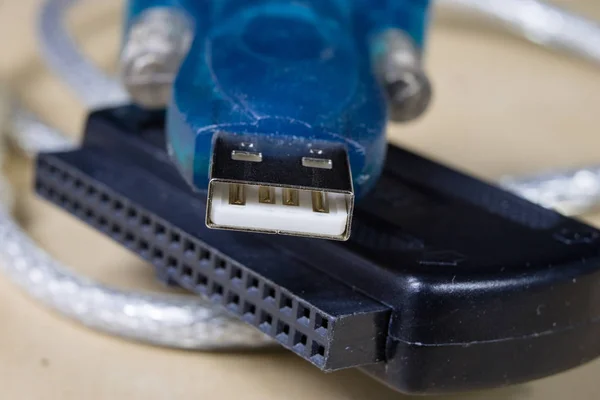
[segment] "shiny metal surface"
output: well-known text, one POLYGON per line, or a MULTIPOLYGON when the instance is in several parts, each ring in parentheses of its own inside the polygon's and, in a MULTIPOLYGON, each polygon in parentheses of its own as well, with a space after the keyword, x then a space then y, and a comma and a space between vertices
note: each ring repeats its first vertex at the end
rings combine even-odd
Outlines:
POLYGON ((148 10, 141 14, 131 27, 127 34, 120 60, 121 74, 122 81, 134 102, 146 108, 152 109, 165 107, 170 98, 172 85, 181 63, 186 55, 192 40, 193 28, 192 22, 183 13, 171 8, 157 7, 148 10))
POLYGON ((410 37, 397 29, 388 29, 375 39, 374 45, 384 50, 376 52, 374 62, 376 73, 386 92, 390 103, 391 119, 397 122, 405 122, 413 120, 423 115, 431 101, 433 91, 428 77, 424 70, 421 57, 421 52, 415 45, 410 37))

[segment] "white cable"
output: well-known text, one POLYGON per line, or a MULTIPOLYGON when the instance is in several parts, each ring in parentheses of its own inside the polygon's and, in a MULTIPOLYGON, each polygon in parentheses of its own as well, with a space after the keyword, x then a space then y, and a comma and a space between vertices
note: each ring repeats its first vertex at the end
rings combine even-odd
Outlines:
POLYGON ((569 12, 562 8, 537 0, 436 0, 440 9, 462 14, 468 13, 475 14, 500 24, 519 36, 545 47, 556 50, 566 51, 576 56, 584 58, 600 65, 600 24, 596 21, 591 20, 579 15, 569 12))
POLYGON ((74 5, 84 0, 48 0, 43 3, 39 17, 38 38, 40 45, 40 50, 46 63, 76 94, 91 109, 118 104, 127 103, 129 96, 121 84, 116 80, 108 76, 83 55, 67 29, 65 20, 68 10, 74 5))
MULTIPOLYGON (((0 269, 27 293, 52 309, 85 325, 107 333, 158 345, 192 349, 213 349, 239 347, 258 347, 271 344, 272 340, 254 328, 227 315, 225 311, 195 296, 169 296, 154 294, 145 294, 114 289, 75 274, 52 258, 35 244, 16 223, 9 212, 10 208, 6 200, 0 207, 0 269)), ((90 107, 126 102, 126 96, 118 83, 104 76, 80 54, 64 28, 63 18, 68 6, 74 4, 73 0, 48 1, 42 9, 40 28, 44 52, 49 62, 67 81, 90 107)), ((32 156, 41 151, 58 151, 73 147, 74 143, 65 136, 38 120, 33 114, 17 107, 12 113, 11 136, 20 148, 32 156)), ((8 125, 7 99, 3 97, 0 101, 0 128, 8 125)), ((0 193, 8 200, 11 190, 4 178, 0 176, 0 193)), ((5 142, 0 135, 0 156, 4 152, 5 142)))
POLYGON ((526 177, 505 177, 500 180, 500 186, 532 202, 547 208, 553 209, 565 215, 575 216, 597 210, 600 205, 600 166, 590 166, 590 167, 561 171, 526 177))
MULTIPOLYGON (((474 14, 500 24, 515 34, 535 43, 553 50, 565 51, 575 56, 583 58, 600 67, 600 23, 569 12, 559 7, 537 0, 435 0, 442 10, 460 14, 474 14)), ((600 202, 600 164, 577 169, 561 170, 524 177, 503 177, 499 182, 502 187, 530 201, 545 207, 554 209, 566 215, 573 216, 596 210, 600 202)))
MULTIPOLYGON (((165 298, 117 291, 73 275, 42 252, 15 224, 7 212, 1 212, 0 217, 0 256, 10 276, 30 293, 61 312, 85 324, 107 332, 152 343, 187 348, 212 348, 232 346, 260 346, 271 341, 245 324, 229 318, 209 304, 197 299, 165 298)), ((593 23, 534 0, 436 0, 444 5, 463 10, 473 10, 506 24, 516 32, 543 45, 567 49, 598 62, 600 57, 594 50, 600 51, 600 46, 596 46, 599 34, 593 23)), ((115 80, 106 76, 83 56, 66 30, 63 19, 68 7, 78 0, 47 0, 42 9, 39 31, 43 54, 49 65, 69 84, 88 106, 94 107, 124 103, 128 97, 121 85, 115 80)), ((48 149, 71 144, 63 137, 26 114, 17 114, 16 125, 23 134, 16 137, 19 144, 31 154, 43 148, 48 149)), ((577 197, 582 193, 570 193, 577 197)))
MULTIPOLYGON (((75 274, 39 248, 16 223, 10 214, 8 205, 0 206, 0 269, 26 292, 47 306, 89 327, 124 337, 158 345, 192 349, 211 349, 241 347, 257 347, 270 344, 271 340, 259 331, 242 322, 227 316, 225 311, 197 297, 138 293, 114 289, 75 274)), ((14 112, 14 125, 10 132, 18 145, 32 155, 40 151, 57 151, 72 147, 73 143, 63 135, 38 121, 32 114, 17 108, 14 112)), ((0 194, 6 194, 11 191, 3 178, 0 194)), ((5 150, 5 142, 0 136, 0 155, 5 150)), ((6 100, 2 104, 6 109, 6 100)))

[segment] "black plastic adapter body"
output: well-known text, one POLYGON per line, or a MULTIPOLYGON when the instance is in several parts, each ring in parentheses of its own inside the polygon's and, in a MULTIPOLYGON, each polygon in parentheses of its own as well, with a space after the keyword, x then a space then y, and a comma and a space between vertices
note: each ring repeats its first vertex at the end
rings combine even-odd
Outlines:
POLYGON ((162 280, 178 285, 207 298, 279 341, 282 345, 326 371, 356 367, 403 393, 433 394, 497 387, 544 377, 579 365, 600 355, 600 232, 589 226, 527 202, 500 189, 402 149, 390 145, 385 170, 375 190, 356 207, 351 240, 343 242, 207 229, 204 223, 206 192, 193 192, 170 163, 165 149, 164 119, 161 113, 145 113, 130 106, 95 112, 90 116, 82 146, 72 151, 40 155, 37 162, 36 190, 39 194, 85 221, 151 262, 162 280))

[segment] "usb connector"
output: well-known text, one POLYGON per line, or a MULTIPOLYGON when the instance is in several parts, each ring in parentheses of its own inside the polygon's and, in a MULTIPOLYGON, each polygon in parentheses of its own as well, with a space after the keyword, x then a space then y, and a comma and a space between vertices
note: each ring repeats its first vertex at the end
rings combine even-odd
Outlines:
POLYGON ((209 228, 223 229, 292 235, 341 240, 349 239, 354 200, 351 173, 346 149, 340 144, 318 141, 296 141, 256 135, 249 136, 219 133, 214 140, 208 194, 206 223, 209 228))

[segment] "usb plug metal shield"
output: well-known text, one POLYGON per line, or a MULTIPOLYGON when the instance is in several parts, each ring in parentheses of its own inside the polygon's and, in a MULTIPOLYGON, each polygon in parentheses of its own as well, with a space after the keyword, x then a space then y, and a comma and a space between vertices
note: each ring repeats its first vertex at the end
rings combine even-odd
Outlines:
POLYGON ((206 222, 208 228, 259 232, 341 240, 349 239, 354 202, 354 196, 350 166, 346 149, 342 144, 319 141, 293 140, 268 136, 219 133, 214 138, 209 181, 206 222))

